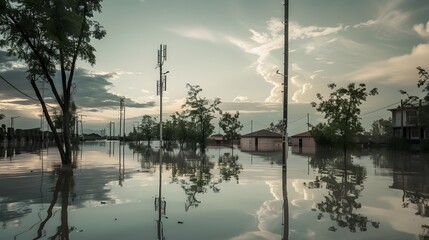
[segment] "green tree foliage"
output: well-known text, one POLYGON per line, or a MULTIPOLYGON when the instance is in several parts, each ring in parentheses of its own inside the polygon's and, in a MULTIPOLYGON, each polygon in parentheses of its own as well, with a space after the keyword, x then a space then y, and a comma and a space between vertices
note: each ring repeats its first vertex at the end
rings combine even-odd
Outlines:
POLYGON ((173 125, 175 130, 174 133, 174 137, 179 143, 180 148, 183 149, 183 147, 184 143, 188 140, 189 130, 189 124, 184 113, 175 112, 175 114, 171 115, 173 125))
POLYGON ((196 123, 188 120, 186 113, 183 110, 181 113, 177 112, 171 116, 174 130, 173 134, 174 138, 179 144, 180 149, 183 150, 184 148, 185 143, 189 146, 194 149, 196 149, 197 140, 198 134, 196 123))
POLYGON ((175 130, 174 125, 172 120, 168 120, 164 123, 163 124, 163 135, 164 147, 170 148, 173 146, 171 145, 174 140, 174 134, 175 130))
POLYGON ((0 120, 5 118, 5 115, 2 113, 0 113, 0 120))
POLYGON ((393 137, 392 120, 391 118, 386 119, 379 119, 375 121, 372 123, 371 134, 374 142, 378 143, 385 142, 393 137))
MULTIPOLYGON (((75 129, 76 122, 78 117, 77 114, 77 107, 73 100, 70 108, 70 113, 68 123, 69 121, 69 127, 71 132, 73 132, 73 129, 75 129)), ((55 109, 54 108, 53 115, 52 113, 53 117, 54 126, 58 129, 62 129, 64 128, 63 124, 64 122, 64 118, 60 112, 55 109)))
POLYGON ((318 146, 323 147, 330 147, 337 146, 340 142, 339 136, 335 133, 338 132, 332 126, 325 123, 320 123, 315 126, 312 127, 310 131, 311 134, 314 138, 318 146))
POLYGON ((71 165, 71 135, 69 127, 70 123, 72 91, 74 87, 73 82, 77 59, 89 62, 91 65, 95 64, 95 48, 90 44, 91 38, 100 39, 105 36, 105 32, 98 22, 93 20, 94 14, 101 11, 101 0, 72 0, 68 1, 56 0, 52 1, 38 0, 29 1, 15 0, 0 0, 0 33, 2 37, 0 41, 0 48, 7 48, 9 54, 17 57, 28 64, 28 78, 42 106, 44 114, 53 134, 63 165, 71 165), (59 107, 64 121, 62 135, 58 134, 37 84, 38 80, 45 81, 50 88, 59 107), (61 81, 55 82, 54 76, 59 71, 61 81))
POLYGON ((156 121, 156 118, 153 117, 148 115, 144 115, 142 118, 141 123, 138 127, 140 136, 140 139, 148 142, 148 146, 150 146, 151 141, 157 136, 157 133, 159 133, 159 125, 156 121))
POLYGON ((277 124, 275 124, 272 122, 267 129, 268 130, 272 132, 279 133, 279 134, 283 134, 285 132, 283 131, 284 127, 283 120, 279 120, 277 124))
POLYGON ((202 90, 199 85, 193 85, 187 84, 188 91, 188 95, 185 103, 182 107, 184 111, 185 116, 191 119, 191 121, 195 122, 198 133, 198 141, 199 147, 202 153, 206 152, 205 151, 207 142, 207 138, 213 133, 214 127, 211 123, 211 119, 215 118, 214 114, 218 111, 221 115, 221 111, 218 106, 221 102, 219 98, 217 98, 212 101, 209 100, 204 97, 199 96, 202 90))
POLYGON ((243 128, 243 126, 239 120, 239 113, 238 111, 233 115, 232 115, 228 112, 222 113, 219 123, 219 125, 225 134, 226 141, 227 140, 231 142, 232 150, 233 148, 233 141, 239 139, 240 137, 239 131, 243 128))
POLYGON ((351 83, 346 87, 337 88, 336 84, 329 84, 328 87, 333 91, 326 100, 323 97, 319 92, 317 96, 319 103, 313 102, 310 104, 318 111, 324 114, 327 121, 325 126, 335 131, 335 134, 342 140, 344 155, 346 154, 347 146, 352 143, 357 134, 364 130, 361 124, 359 114, 360 116, 360 105, 366 100, 368 96, 372 96, 378 94, 376 87, 368 91, 365 84, 359 84, 357 87, 355 83, 351 83))

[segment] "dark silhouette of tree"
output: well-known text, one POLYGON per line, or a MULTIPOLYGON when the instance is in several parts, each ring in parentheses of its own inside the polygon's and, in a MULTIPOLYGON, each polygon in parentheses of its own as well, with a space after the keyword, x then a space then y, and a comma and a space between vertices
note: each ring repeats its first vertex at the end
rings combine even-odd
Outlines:
POLYGON ((201 152, 204 153, 206 148, 207 138, 213 133, 214 127, 211 123, 211 120, 215 118, 214 114, 217 112, 222 113, 218 106, 221 102, 219 98, 217 98, 212 101, 209 100, 204 97, 200 97, 199 95, 202 90, 199 85, 193 85, 187 84, 188 94, 185 104, 182 105, 182 109, 184 109, 185 116, 191 119, 191 121, 195 122, 198 133, 198 141, 199 147, 201 152))
POLYGON ((225 136, 226 140, 231 142, 232 153, 233 155, 233 148, 234 150, 233 144, 235 139, 236 140, 240 138, 239 130, 240 131, 243 127, 243 126, 239 120, 239 113, 238 111, 233 115, 227 112, 223 113, 222 114, 219 123, 219 125, 222 129, 225 134, 225 136))
POLYGON ((268 128, 266 129, 272 132, 279 133, 279 134, 283 134, 284 130, 284 125, 283 120, 279 120, 275 125, 272 121, 270 124, 268 128))
MULTIPOLYGON (((368 91, 365 84, 359 84, 357 87, 355 83, 351 83, 346 87, 337 88, 336 84, 332 83, 327 86, 333 91, 326 100, 323 97, 319 92, 316 97, 319 99, 320 103, 312 102, 311 104, 318 111, 324 114, 327 121, 326 127, 335 130, 336 135, 342 143, 344 155, 345 159, 347 152, 347 147, 352 144, 357 134, 363 131, 363 128, 360 121, 360 105, 366 100, 368 96, 372 96, 378 94, 376 87, 368 91)), ((345 160, 343 164, 347 164, 345 160)))
POLYGON ((373 122, 371 126, 371 130, 372 140, 378 143, 383 142, 385 143, 393 137, 392 123, 392 119, 390 117, 386 120, 387 119, 379 119, 373 122))
POLYGON ((62 165, 71 165, 71 144, 70 121, 72 92, 75 87, 73 83, 77 59, 89 62, 91 66, 95 64, 95 49, 90 43, 92 38, 101 39, 105 36, 105 32, 98 22, 92 19, 95 13, 101 12, 101 0, 73 1, 49 1, 37 0, 33 1, 3 0, 0 4, 0 33, 2 37, 0 44, 0 48, 7 48, 9 55, 15 55, 20 60, 24 61, 28 66, 27 76, 42 106, 43 112, 52 132, 61 157, 62 165), (57 132, 44 99, 37 84, 39 80, 47 83, 60 110, 64 123, 61 135, 57 132), (60 77, 60 82, 55 81, 54 77, 58 70, 60 77))
POLYGON ((138 127, 139 132, 138 135, 139 135, 141 140, 147 141, 147 145, 150 146, 151 141, 156 137, 158 132, 159 132, 159 124, 157 124, 156 120, 157 119, 148 115, 144 115, 142 118, 141 123, 138 127))

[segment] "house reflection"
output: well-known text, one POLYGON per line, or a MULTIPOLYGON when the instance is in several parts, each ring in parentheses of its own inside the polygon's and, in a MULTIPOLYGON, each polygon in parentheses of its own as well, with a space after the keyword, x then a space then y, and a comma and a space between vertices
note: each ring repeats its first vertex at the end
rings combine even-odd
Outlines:
MULTIPOLYGON (((402 208, 407 208, 414 209, 415 213, 414 214, 423 218, 429 218, 429 162, 426 160, 429 159, 429 155, 414 155, 399 153, 394 154, 386 154, 382 157, 385 161, 386 165, 390 165, 393 170, 393 183, 389 188, 401 190, 403 191, 402 200, 402 208)), ((422 233, 418 235, 419 239, 429 239, 429 225, 423 223, 421 226, 422 233)), ((376 162, 381 162, 380 159, 375 158, 376 162)))

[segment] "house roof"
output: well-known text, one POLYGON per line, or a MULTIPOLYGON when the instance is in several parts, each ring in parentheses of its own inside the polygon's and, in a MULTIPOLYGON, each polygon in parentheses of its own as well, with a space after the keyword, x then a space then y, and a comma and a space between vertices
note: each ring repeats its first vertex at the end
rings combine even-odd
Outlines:
POLYGON ((311 133, 308 131, 304 132, 301 133, 297 134, 296 134, 290 137, 293 137, 291 138, 306 137, 312 137, 311 133))
POLYGON ((242 138, 262 137, 271 138, 281 138, 282 136, 281 134, 277 133, 264 129, 254 132, 248 134, 242 135, 242 138))

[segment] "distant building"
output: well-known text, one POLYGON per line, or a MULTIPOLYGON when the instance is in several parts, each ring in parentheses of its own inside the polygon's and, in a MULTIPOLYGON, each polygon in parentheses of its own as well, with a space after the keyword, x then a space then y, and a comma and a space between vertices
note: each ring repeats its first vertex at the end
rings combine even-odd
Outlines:
POLYGON ((309 131, 301 133, 291 136, 292 153, 315 154, 316 150, 316 143, 314 138, 309 131))
POLYGON ((222 144, 224 140, 224 136, 221 134, 213 134, 215 135, 211 135, 208 139, 212 141, 217 145, 218 145, 222 144))
POLYGON ((399 106, 393 109, 389 109, 392 113, 392 120, 393 136, 397 138, 402 138, 407 139, 413 141, 418 141, 422 139, 429 139, 429 134, 428 127, 424 126, 419 123, 419 109, 421 109, 421 106, 416 105, 414 106, 402 106, 404 107, 399 106))
POLYGON ((241 150, 244 151, 258 151, 262 152, 273 151, 282 151, 282 135, 265 129, 261 130, 244 135, 241 136, 240 142, 241 150))

